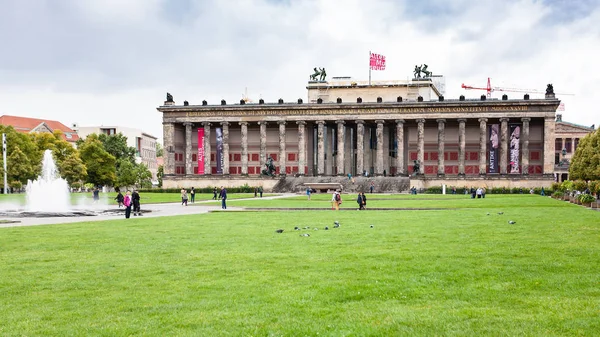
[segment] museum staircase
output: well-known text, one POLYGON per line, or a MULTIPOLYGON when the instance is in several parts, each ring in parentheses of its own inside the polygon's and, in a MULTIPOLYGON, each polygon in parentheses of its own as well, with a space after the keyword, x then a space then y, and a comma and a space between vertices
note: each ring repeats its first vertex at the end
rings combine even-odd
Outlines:
POLYGON ((302 193, 306 191, 307 186, 311 186, 316 187, 317 192, 326 192, 335 189, 335 186, 341 186, 342 192, 345 193, 369 192, 372 183, 374 187, 374 192, 379 193, 399 193, 408 192, 410 181, 409 177, 354 177, 350 179, 346 176, 323 176, 319 177, 307 176, 294 177, 294 176, 281 177, 277 184, 273 188, 273 192, 278 193, 302 193), (327 187, 322 189, 319 186, 327 187))

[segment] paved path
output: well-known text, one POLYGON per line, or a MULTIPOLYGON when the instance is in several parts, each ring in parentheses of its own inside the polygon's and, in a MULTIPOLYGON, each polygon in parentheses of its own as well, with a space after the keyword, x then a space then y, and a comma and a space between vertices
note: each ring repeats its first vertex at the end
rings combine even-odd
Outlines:
MULTIPOLYGON (((209 200, 207 201, 199 201, 186 207, 178 203, 142 204, 142 209, 151 211, 144 214, 142 218, 184 215, 207 213, 213 211, 222 211, 220 205, 215 205, 215 201, 209 200)), ((100 215, 98 216, 76 217, 58 217, 36 218, 32 217, 14 218, 4 218, 8 220, 20 221, 13 223, 0 223, 0 228, 5 227, 33 226, 40 225, 70 223, 124 219, 124 215, 100 215)), ((266 200, 296 196, 299 194, 282 194, 274 196, 264 197, 261 200, 266 200)), ((243 210, 243 208, 237 207, 228 207, 227 211, 243 210)), ((232 199, 228 201, 247 200, 257 200, 254 198, 248 198, 244 199, 232 199)), ((118 207, 113 205, 106 208, 114 207, 118 207)), ((134 218, 133 214, 131 217, 134 218)))

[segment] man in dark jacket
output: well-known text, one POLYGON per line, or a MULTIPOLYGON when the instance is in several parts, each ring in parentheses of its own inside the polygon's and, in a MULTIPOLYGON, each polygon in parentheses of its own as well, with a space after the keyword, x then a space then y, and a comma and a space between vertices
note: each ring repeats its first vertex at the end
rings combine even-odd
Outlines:
POLYGON ((228 207, 226 206, 227 192, 226 190, 223 186, 220 193, 220 196, 222 200, 222 209, 226 209, 228 207))
POLYGON ((133 211, 134 216, 140 215, 141 217, 140 202, 140 196, 137 190, 134 190, 131 196, 132 197, 133 211))

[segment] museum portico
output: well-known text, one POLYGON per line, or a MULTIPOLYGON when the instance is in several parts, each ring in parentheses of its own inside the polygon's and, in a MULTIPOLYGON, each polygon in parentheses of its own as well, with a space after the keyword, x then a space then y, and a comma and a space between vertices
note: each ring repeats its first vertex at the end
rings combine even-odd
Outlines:
POLYGON ((291 104, 285 102, 248 104, 242 102, 232 105, 223 101, 218 105, 176 105, 170 101, 157 109, 163 113, 163 128, 165 159, 163 184, 166 188, 188 184, 213 186, 216 178, 225 177, 236 180, 239 186, 244 179, 258 180, 269 156, 273 159, 277 176, 343 176, 350 175, 387 176, 411 176, 411 180, 448 181, 468 179, 486 179, 494 185, 525 178, 539 184, 553 181, 555 151, 554 146, 555 112, 560 102, 551 95, 546 99, 519 99, 487 100, 483 98, 476 100, 446 100, 440 95, 435 101, 407 100, 364 102, 359 97, 353 103, 345 101, 305 103, 300 100, 291 104), (419 165, 417 175, 413 175, 416 161, 419 165))

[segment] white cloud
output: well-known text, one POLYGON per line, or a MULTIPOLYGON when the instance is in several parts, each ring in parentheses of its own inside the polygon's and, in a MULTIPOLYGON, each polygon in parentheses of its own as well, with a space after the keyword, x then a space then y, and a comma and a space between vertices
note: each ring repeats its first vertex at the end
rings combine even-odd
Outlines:
MULTIPOLYGON (((599 5, 589 1, 574 1, 567 7, 560 2, 527 0, 497 1, 437 1, 419 2, 383 0, 338 2, 323 0, 280 1, 246 0, 236 2, 191 0, 80 1, 68 0, 37 2, 0 0, 0 38, 9 48, 0 53, 0 97, 3 113, 56 119, 65 123, 96 124, 116 124, 142 128, 160 137, 162 133, 160 114, 154 109, 164 101, 165 92, 170 91, 180 104, 184 99, 197 104, 200 100, 238 102, 246 86, 252 98, 274 101, 281 97, 290 102, 306 95, 305 86, 312 67, 325 66, 329 76, 352 76, 363 81, 368 78, 368 50, 384 54, 388 61, 387 71, 373 73, 373 79, 404 79, 411 76, 415 64, 427 63, 434 73, 446 75, 446 97, 478 96, 483 92, 465 91, 459 87, 461 83, 484 86, 489 76, 494 86, 544 90, 547 83, 553 83, 557 92, 576 94, 564 97, 567 104, 564 120, 587 125, 598 123, 594 95, 600 81, 600 70, 596 60, 600 50, 599 5)), ((522 93, 509 93, 509 97, 520 97, 522 93)))

